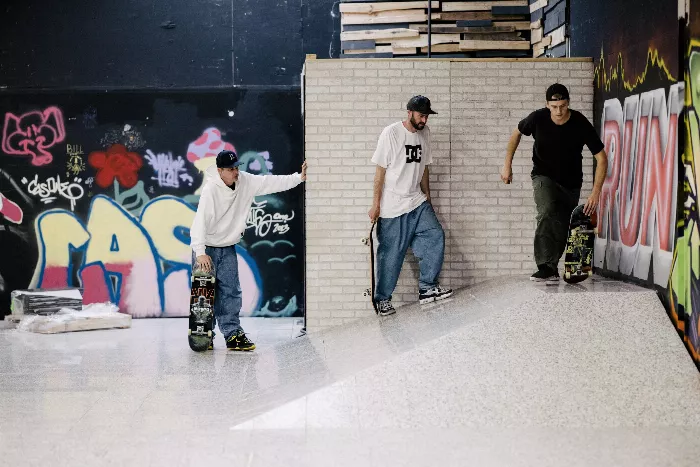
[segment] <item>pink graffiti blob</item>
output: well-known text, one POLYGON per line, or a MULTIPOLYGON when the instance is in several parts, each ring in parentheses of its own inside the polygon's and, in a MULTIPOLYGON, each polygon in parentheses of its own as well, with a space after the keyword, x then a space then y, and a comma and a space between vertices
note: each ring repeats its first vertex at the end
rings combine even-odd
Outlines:
POLYGON ((7 220, 16 224, 21 224, 23 219, 23 211, 17 204, 10 200, 0 193, 0 215, 4 216, 7 220))
POLYGON ((47 150, 64 140, 66 136, 62 112, 56 107, 48 107, 43 112, 37 111, 28 112, 18 117, 11 113, 6 113, 2 142, 2 150, 6 153, 12 155, 21 155, 32 156, 32 165, 39 166, 48 164, 52 161, 53 157, 47 150))
POLYGON ((220 130, 212 127, 205 130, 202 135, 189 145, 187 153, 187 157, 190 162, 195 162, 200 159, 207 157, 215 157, 221 151, 225 149, 235 151, 234 146, 230 143, 222 141, 220 130))

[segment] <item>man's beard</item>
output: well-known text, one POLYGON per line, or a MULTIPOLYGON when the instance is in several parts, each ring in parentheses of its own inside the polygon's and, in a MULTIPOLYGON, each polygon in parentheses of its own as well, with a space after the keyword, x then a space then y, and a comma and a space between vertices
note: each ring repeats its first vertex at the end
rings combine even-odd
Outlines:
POLYGON ((412 117, 410 120, 411 125, 417 130, 421 130, 424 129, 425 124, 423 123, 416 123, 412 117))

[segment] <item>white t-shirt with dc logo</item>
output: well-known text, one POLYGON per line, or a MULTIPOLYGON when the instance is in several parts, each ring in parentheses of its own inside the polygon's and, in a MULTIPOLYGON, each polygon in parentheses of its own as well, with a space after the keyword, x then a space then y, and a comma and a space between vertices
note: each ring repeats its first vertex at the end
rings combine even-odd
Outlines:
POLYGON ((380 206, 380 218, 394 218, 409 212, 421 205, 427 198, 420 188, 420 183, 426 166, 432 162, 432 156, 430 150, 430 131, 427 124, 422 131, 410 132, 404 127, 403 122, 398 122, 384 128, 379 138, 376 150, 372 158, 372 162, 386 169, 386 173, 380 206))

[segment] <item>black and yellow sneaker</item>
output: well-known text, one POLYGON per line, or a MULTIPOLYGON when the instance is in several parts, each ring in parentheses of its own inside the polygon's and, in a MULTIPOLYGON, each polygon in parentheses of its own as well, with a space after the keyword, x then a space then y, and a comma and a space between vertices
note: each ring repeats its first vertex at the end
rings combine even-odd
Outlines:
POLYGON ((248 339, 243 331, 239 331, 238 333, 233 335, 227 340, 226 345, 229 350, 238 351, 253 351, 255 348, 255 344, 248 339))
POLYGON ((214 349, 213 342, 213 337, 210 341, 208 348, 208 350, 212 350, 214 349))

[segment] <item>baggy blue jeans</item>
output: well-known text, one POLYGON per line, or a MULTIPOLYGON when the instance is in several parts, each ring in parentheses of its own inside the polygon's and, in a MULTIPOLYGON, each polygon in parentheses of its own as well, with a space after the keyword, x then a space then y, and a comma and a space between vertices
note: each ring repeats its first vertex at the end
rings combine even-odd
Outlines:
MULTIPOLYGON (((226 247, 206 247, 205 252, 211 258, 215 269, 216 281, 216 286, 214 308, 214 321, 212 325, 212 331, 218 322, 219 328, 226 340, 241 330, 239 315, 242 307, 242 292, 239 279, 237 255, 235 245, 226 247)), ((193 267, 196 263, 196 258, 194 258, 193 267)))
POLYGON ((377 266, 374 301, 390 300, 394 290, 409 246, 418 260, 420 272, 419 281, 419 290, 425 290, 438 285, 438 277, 443 264, 445 243, 443 230, 430 203, 426 201, 412 211, 395 218, 379 218, 376 228, 378 244, 376 256, 377 266))

